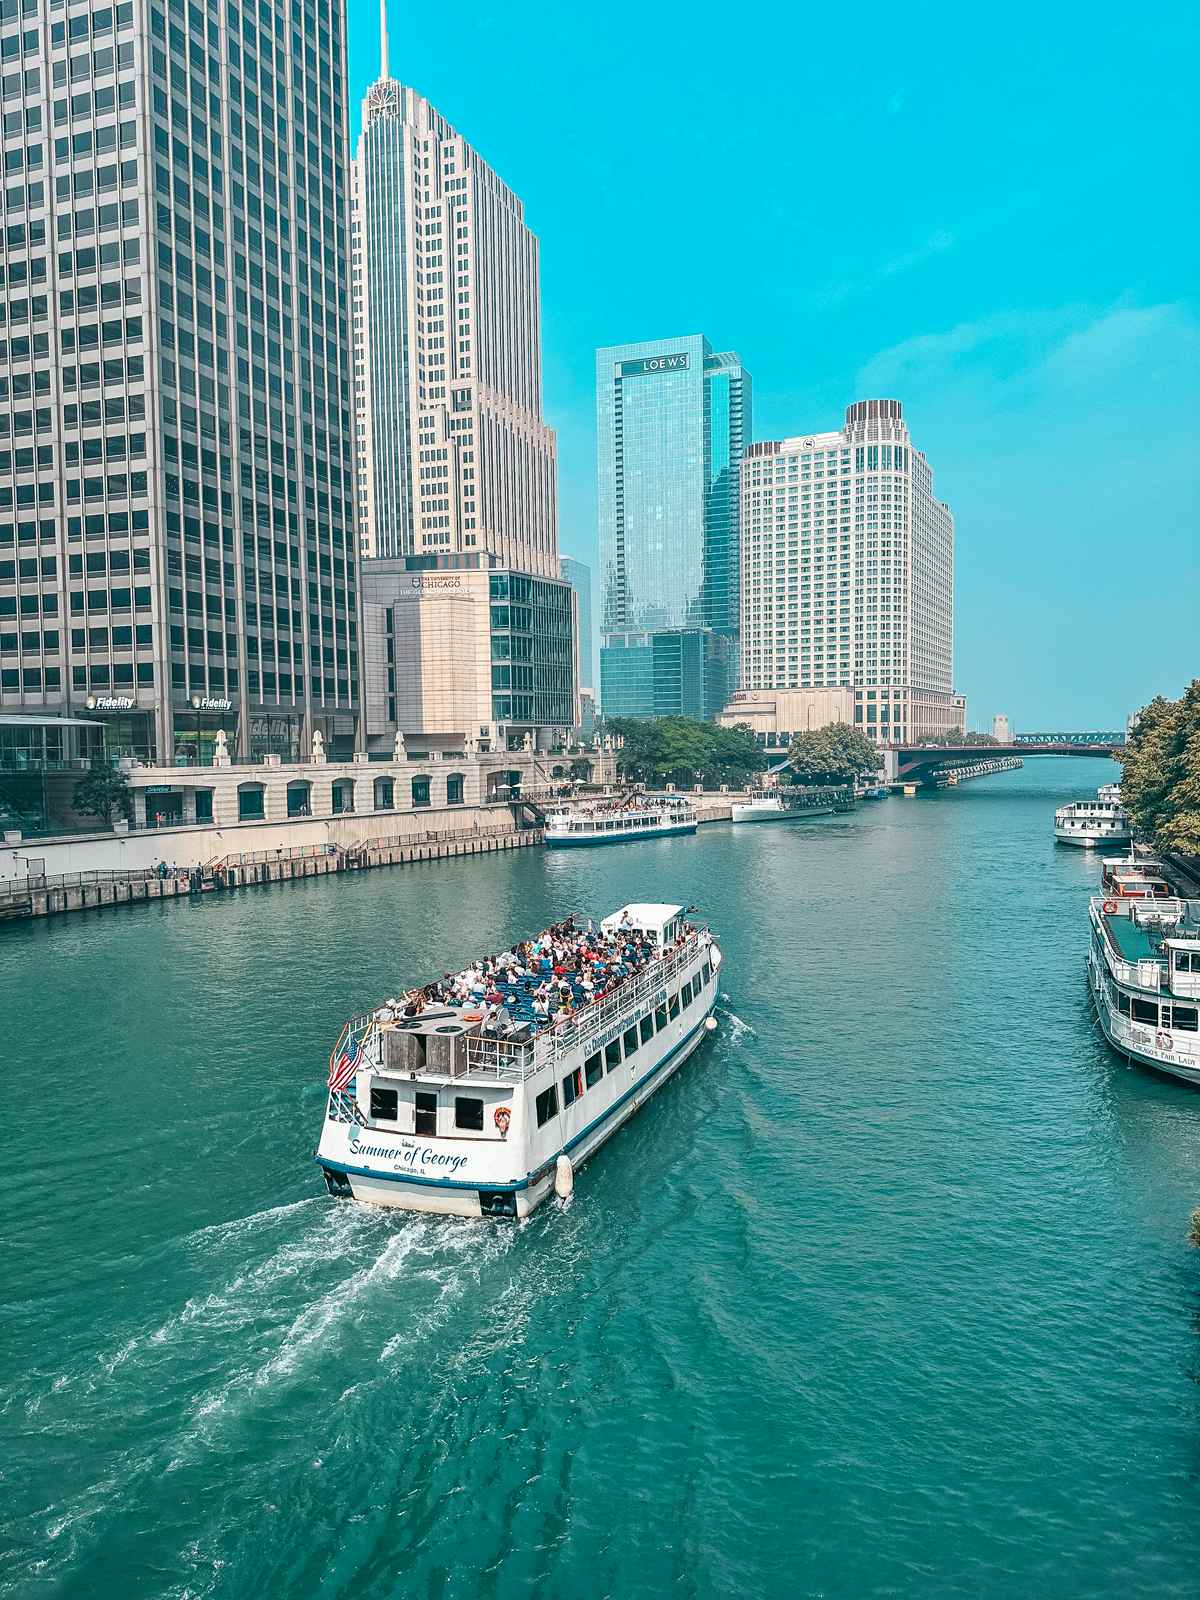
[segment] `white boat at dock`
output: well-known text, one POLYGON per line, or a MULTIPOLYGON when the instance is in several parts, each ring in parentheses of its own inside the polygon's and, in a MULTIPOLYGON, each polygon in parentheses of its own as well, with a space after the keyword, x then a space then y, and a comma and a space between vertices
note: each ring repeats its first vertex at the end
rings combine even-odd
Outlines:
POLYGON ((545 845, 551 848, 566 848, 627 842, 639 839, 696 833, 698 825, 696 810, 683 796, 652 796, 638 795, 625 799, 573 803, 547 812, 543 836, 545 845))
POLYGON ((731 819, 734 824, 754 822, 803 820, 831 814, 841 808, 833 796, 814 799, 788 796, 775 789, 750 790, 744 799, 731 801, 731 819))
POLYGON ((1157 873, 1159 863, 1106 862, 1100 894, 1090 897, 1091 938, 1087 963, 1089 987, 1099 1022, 1111 1046, 1128 1059, 1200 1088, 1200 902, 1172 895, 1169 883, 1157 873))
POLYGON ((1119 785, 1109 784, 1099 789, 1095 800, 1077 802, 1055 809, 1055 838, 1057 842, 1089 848, 1105 845, 1128 843, 1133 838, 1129 817, 1121 805, 1119 785))
POLYGON ((722 955, 710 930, 677 904, 628 904, 597 924, 572 918, 498 956, 346 1023, 330 1058, 328 1107, 316 1155, 330 1193, 377 1205, 464 1216, 524 1217, 552 1192, 570 1193, 574 1172, 679 1069, 712 1028, 722 955))

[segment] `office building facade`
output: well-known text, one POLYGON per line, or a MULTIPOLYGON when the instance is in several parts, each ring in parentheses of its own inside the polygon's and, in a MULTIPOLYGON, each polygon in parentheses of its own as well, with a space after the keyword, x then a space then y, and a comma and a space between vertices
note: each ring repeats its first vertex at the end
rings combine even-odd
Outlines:
POLYGON ((949 507, 934 497, 930 463, 912 445, 899 401, 873 399, 849 406, 844 429, 749 446, 743 462, 741 500, 742 690, 840 689, 854 692, 854 722, 878 741, 932 739, 965 725, 965 704, 952 688, 954 629, 954 522, 949 507))
POLYGON ((602 584, 601 701, 605 714, 622 714, 620 684, 627 676, 627 636, 683 629, 707 629, 731 642, 735 659, 739 620, 739 467, 752 427, 752 384, 736 354, 714 353, 705 337, 696 336, 612 346, 597 351, 598 510, 602 584))
POLYGON ((344 7, 302 0, 209 8, 133 0, 101 9, 60 6, 39 23, 30 4, 6 6, 0 28, 5 153, 3 254, 5 326, 0 331, 0 707, 32 715, 103 720, 113 750, 156 761, 204 759, 220 727, 234 752, 296 754, 318 728, 329 746, 353 747, 358 670, 356 549, 352 479, 344 7))
POLYGON ((495 558, 479 552, 429 558, 419 567, 414 558, 376 559, 364 563, 363 591, 367 713, 371 749, 389 751, 397 733, 458 748, 464 735, 490 750, 521 748, 528 739, 537 749, 549 749, 566 741, 579 718, 575 678, 575 596, 566 579, 541 577, 501 566, 495 558))
POLYGON ((713 720, 719 715, 730 693, 733 680, 733 644, 726 636, 704 628, 680 628, 608 635, 605 648, 605 716, 612 717, 684 716, 699 720, 713 720))
POLYGON ((525 223, 521 200, 422 95, 389 77, 385 32, 381 76, 368 91, 352 178, 355 405, 360 548, 366 557, 391 559, 484 552, 514 570, 557 579, 555 438, 542 419, 538 240, 525 223))

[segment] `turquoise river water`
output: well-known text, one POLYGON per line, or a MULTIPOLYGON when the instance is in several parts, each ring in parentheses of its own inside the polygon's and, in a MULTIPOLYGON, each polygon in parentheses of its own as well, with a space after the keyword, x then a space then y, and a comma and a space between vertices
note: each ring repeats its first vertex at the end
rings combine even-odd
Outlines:
POLYGON ((429 1597, 1033 1597, 1200 1596, 1200 1253, 1186 1247, 1187 1215, 1200 1201, 1200 1094, 1125 1066, 1094 1032, 1083 985, 1087 893, 1097 865, 1052 841, 1052 808, 1115 775, 1106 762, 1038 760, 1016 773, 803 825, 705 828, 697 837, 559 854, 535 850, 91 914, 0 929, 5 1056, 0 1364, 0 1593, 7 1597, 429 1597), (548 1203, 525 1225, 426 1219, 328 1200, 311 1158, 323 1110, 325 1057, 344 1015, 564 914, 649 897, 697 903, 725 948, 719 1032, 586 1170, 568 1207, 548 1203))

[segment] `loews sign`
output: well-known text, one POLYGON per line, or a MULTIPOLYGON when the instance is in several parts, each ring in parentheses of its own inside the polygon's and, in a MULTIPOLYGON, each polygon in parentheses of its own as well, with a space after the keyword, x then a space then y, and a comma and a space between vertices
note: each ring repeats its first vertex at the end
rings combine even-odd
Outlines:
POLYGON ((685 369, 689 368, 690 360, 689 352, 671 353, 622 362, 620 370, 623 377, 645 375, 653 375, 685 369))

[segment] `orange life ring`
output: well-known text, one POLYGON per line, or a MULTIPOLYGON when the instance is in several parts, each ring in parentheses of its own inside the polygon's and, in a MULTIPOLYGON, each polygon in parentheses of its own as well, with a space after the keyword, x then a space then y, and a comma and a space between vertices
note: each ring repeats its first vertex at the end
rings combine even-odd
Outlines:
POLYGON ((507 1135, 511 1121, 511 1108, 507 1106, 497 1106, 494 1112, 494 1122, 502 1137, 507 1135))
POLYGON ((464 1012, 462 1018, 464 1022, 472 1023, 481 1021, 483 1017, 483 1013, 479 1012, 464 1012))
POLYGON ((1112 900, 1106 900, 1103 904, 1102 910, 1105 915, 1114 915, 1118 912, 1118 907, 1116 902, 1112 900))

